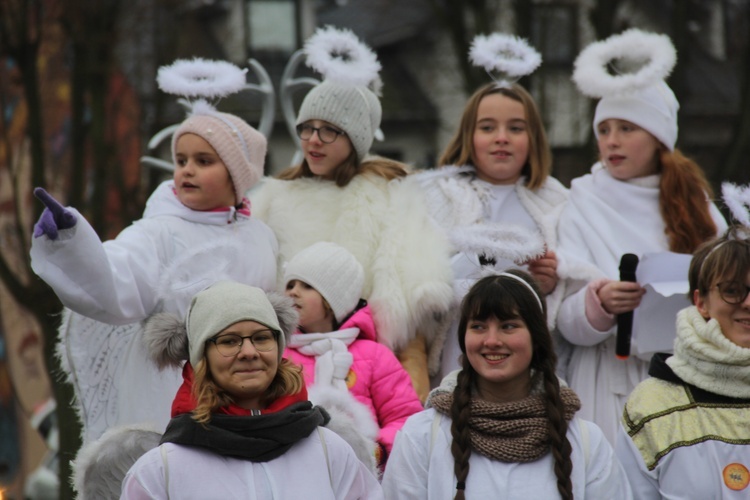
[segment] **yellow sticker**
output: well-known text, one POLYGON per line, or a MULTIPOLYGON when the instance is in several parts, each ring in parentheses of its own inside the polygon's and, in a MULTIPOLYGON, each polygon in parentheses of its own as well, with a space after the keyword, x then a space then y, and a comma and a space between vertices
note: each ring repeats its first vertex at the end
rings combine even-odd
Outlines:
POLYGON ((350 369, 345 379, 346 384, 348 389, 351 389, 355 384, 357 380, 357 378, 356 373, 352 370, 350 369))
POLYGON ((726 466, 723 471, 723 480, 727 487, 733 490, 738 491, 745 489, 750 482, 750 473, 745 465, 738 463, 733 463, 726 466))

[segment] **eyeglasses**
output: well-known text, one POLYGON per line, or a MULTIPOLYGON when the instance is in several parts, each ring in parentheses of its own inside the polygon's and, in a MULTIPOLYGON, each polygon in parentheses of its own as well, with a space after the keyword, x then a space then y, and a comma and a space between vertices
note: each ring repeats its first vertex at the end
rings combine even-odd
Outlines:
POLYGON ((736 305, 745 301, 750 291, 750 286, 739 282, 730 281, 719 283, 716 286, 721 298, 728 304, 736 305))
POLYGON ((339 135, 346 135, 346 132, 329 126, 315 127, 305 123, 297 125, 296 130, 297 134, 300 139, 305 141, 310 140, 314 132, 317 132, 321 142, 328 144, 335 142, 339 135))
POLYGON ((277 339, 279 332, 274 330, 268 330, 260 330, 249 336, 242 336, 234 334, 224 334, 207 340, 207 342, 211 342, 215 344, 218 351, 222 356, 229 357, 233 357, 240 353, 245 340, 247 338, 258 352, 268 352, 273 350, 277 345, 277 339))

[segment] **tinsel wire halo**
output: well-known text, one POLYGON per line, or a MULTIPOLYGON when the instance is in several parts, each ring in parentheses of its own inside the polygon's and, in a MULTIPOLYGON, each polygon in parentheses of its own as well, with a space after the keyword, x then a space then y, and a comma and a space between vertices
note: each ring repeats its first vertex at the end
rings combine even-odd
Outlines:
POLYGON ((726 205, 729 209, 734 219, 746 229, 746 232, 750 232, 750 186, 741 187, 729 182, 722 183, 722 197, 726 205))
POLYGON ((671 72, 676 62, 676 51, 668 36, 646 32, 636 29, 630 29, 622 33, 591 44, 581 52, 575 62, 575 69, 573 73, 573 79, 583 94, 597 98, 633 91, 656 83, 666 78, 671 72), (615 60, 621 60, 639 63, 646 61, 636 72, 613 75, 607 70, 608 65, 615 60))
POLYGON ((324 79, 360 86, 368 86, 377 80, 381 66, 374 52, 363 43, 349 30, 327 26, 318 30, 305 42, 304 51, 306 55, 306 65, 323 75, 324 79))
POLYGON ((207 60, 199 58, 195 58, 191 60, 184 59, 176 60, 173 64, 160 67, 157 74, 157 82, 161 90, 167 93, 189 97, 215 98, 227 96, 244 89, 246 85, 246 71, 226 61, 207 60))
POLYGON ((501 33, 494 33, 490 35, 477 35, 473 41, 469 53, 470 60, 476 66, 483 67, 498 84, 508 85, 527 75, 531 74, 541 63, 541 55, 523 39, 515 36, 501 33))

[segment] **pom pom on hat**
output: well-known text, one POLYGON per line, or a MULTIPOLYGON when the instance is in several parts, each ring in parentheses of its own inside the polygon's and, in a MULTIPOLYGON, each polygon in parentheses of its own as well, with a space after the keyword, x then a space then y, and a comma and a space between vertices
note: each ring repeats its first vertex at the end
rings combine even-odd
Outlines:
POLYGON ((219 156, 229 172, 235 191, 235 204, 240 205, 246 191, 259 181, 263 174, 264 164, 267 148, 267 140, 260 132, 235 115, 215 111, 209 104, 202 101, 194 103, 192 113, 178 128, 174 133, 172 139, 172 153, 174 159, 177 140, 183 135, 189 133, 195 134, 207 141, 214 149, 219 156))
POLYGON ((355 309, 361 297, 364 280, 364 272, 362 266, 348 250, 334 243, 328 242, 318 242, 301 251, 292 258, 286 267, 284 275, 284 283, 288 284, 291 280, 299 280, 313 287, 328 303, 333 311, 336 321, 340 322, 355 309))

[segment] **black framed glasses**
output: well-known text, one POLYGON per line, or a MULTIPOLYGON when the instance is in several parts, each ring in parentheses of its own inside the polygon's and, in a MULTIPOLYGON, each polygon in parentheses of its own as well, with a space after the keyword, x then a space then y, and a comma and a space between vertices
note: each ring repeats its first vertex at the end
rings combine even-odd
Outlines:
POLYGON ((327 125, 319 127, 314 127, 309 124, 304 123, 297 125, 296 130, 298 136, 301 140, 308 141, 316 131, 321 142, 328 144, 334 143, 340 135, 346 135, 346 132, 327 125))
POLYGON ((240 353, 243 344, 246 339, 250 341, 256 350, 260 352, 268 352, 273 350, 277 345, 277 340, 279 332, 275 330, 268 329, 266 330, 260 330, 248 336, 242 336, 235 334, 224 334, 209 339, 205 342, 211 342, 215 344, 218 351, 222 356, 229 357, 233 357, 240 353))
POLYGON ((716 287, 722 300, 729 304, 736 305, 744 302, 750 293, 750 286, 749 286, 741 282, 729 281, 727 282, 722 282, 717 284, 716 287))

